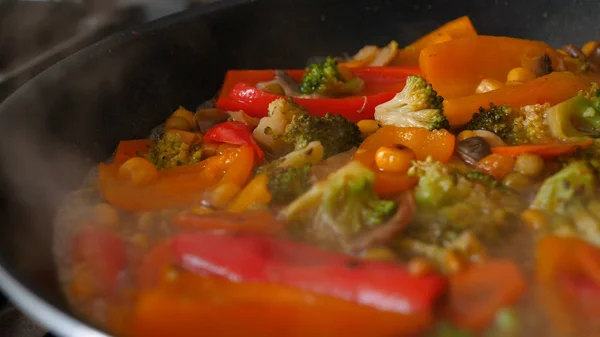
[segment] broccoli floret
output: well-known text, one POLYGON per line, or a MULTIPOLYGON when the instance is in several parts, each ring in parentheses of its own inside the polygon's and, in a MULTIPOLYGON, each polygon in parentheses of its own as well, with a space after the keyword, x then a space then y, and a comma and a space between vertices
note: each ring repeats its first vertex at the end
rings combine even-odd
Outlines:
POLYGON ((596 245, 600 244, 600 204, 597 200, 596 181, 592 168, 585 161, 573 161, 558 172, 544 181, 529 208, 541 212, 549 219, 548 225, 540 228, 542 234, 549 233, 560 235, 578 236, 596 245))
POLYGON ((288 222, 293 224, 300 229, 303 234, 319 242, 340 246, 346 248, 352 236, 363 230, 382 224, 394 214, 397 204, 393 201, 379 199, 374 191, 375 173, 358 162, 353 161, 333 173, 326 179, 314 185, 305 193, 290 203, 280 214, 288 222))
POLYGON ((271 150, 278 149, 280 154, 282 149, 291 147, 295 150, 304 149, 309 143, 319 141, 324 149, 324 158, 343 152, 361 144, 362 138, 359 128, 356 124, 339 115, 327 114, 323 117, 312 116, 302 107, 289 98, 279 98, 271 103, 269 107, 269 116, 261 119, 260 123, 254 131, 254 135, 259 144, 271 150))
POLYGON ((573 162, 545 180, 539 189, 531 205, 531 208, 551 212, 555 212, 561 214, 565 214, 575 197, 584 198, 591 196, 595 180, 593 171, 589 165, 581 160, 577 162, 573 162))
POLYGON ((494 133, 507 143, 511 144, 538 143, 550 137, 548 128, 545 119, 545 111, 549 108, 549 104, 538 104, 525 106, 520 109, 517 109, 507 104, 497 106, 491 102, 488 110, 482 107, 475 113, 470 121, 462 127, 462 130, 486 130, 494 133))
POLYGON ((318 141, 324 146, 324 158, 327 158, 338 153, 344 152, 354 147, 359 146, 362 141, 361 133, 357 125, 340 115, 333 115, 328 113, 324 117, 312 116, 306 113, 295 114, 291 121, 286 127, 283 140, 288 143, 293 144, 295 149, 301 149, 307 146, 311 142, 318 141))
POLYGON ((163 136, 149 151, 145 157, 156 165, 157 169, 165 169, 177 166, 195 163, 199 162, 202 158, 202 149, 198 146, 193 146, 191 147, 182 141, 180 135, 177 133, 166 132, 163 136))
POLYGON ((439 96, 429 83, 428 85, 424 78, 417 76, 409 76, 406 81, 406 85, 402 91, 396 94, 392 100, 379 105, 375 109, 375 118, 381 125, 394 125, 400 127, 422 127, 430 130, 445 129, 449 129, 449 123, 443 112, 443 97, 439 96))
POLYGON ((472 119, 467 124, 463 126, 462 130, 486 130, 494 133, 504 140, 506 140, 513 137, 514 129, 514 120, 518 117, 518 113, 511 105, 496 105, 491 102, 488 110, 482 107, 479 108, 479 112, 473 114, 472 119))
POLYGON ((594 139, 592 145, 585 147, 578 147, 573 153, 562 155, 556 158, 559 163, 564 167, 574 162, 582 161, 587 163, 595 172, 596 176, 600 176, 600 139, 594 139))
POLYGON ((331 57, 327 57, 323 63, 315 63, 308 66, 301 82, 300 89, 304 94, 312 94, 314 93, 325 96, 339 96, 352 94, 361 91, 365 83, 359 77, 353 77, 346 81, 339 70, 337 61, 331 57))
POLYGON ((547 110, 546 115, 547 122, 552 136, 561 139, 568 139, 574 137, 590 136, 595 137, 600 136, 600 90, 594 85, 590 91, 586 92, 581 92, 576 96, 558 104, 547 110))
POLYGON ((276 204, 286 203, 291 201, 298 197, 308 190, 310 186, 310 172, 312 165, 310 162, 298 168, 290 167, 277 167, 266 172, 268 179, 268 188, 272 195, 272 202, 276 204))
POLYGON ((416 161, 409 171, 409 175, 418 177, 419 181, 415 189, 415 198, 418 210, 416 218, 409 226, 408 231, 411 238, 430 244, 443 244, 451 241, 466 230, 470 231, 478 238, 484 240, 493 240, 499 237, 500 230, 506 227, 507 220, 518 215, 523 208, 518 196, 511 190, 503 187, 498 183, 491 182, 493 178, 472 172, 454 164, 443 164, 430 158, 424 161, 416 161))

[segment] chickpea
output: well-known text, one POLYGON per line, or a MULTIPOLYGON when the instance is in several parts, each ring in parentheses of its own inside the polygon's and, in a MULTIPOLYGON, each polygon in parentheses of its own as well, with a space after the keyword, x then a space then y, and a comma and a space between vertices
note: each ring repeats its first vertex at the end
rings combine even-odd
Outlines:
POLYGON ((135 186, 141 186, 149 184, 155 181, 158 177, 158 171, 156 167, 153 163, 146 159, 141 157, 134 157, 129 159, 119 167, 118 174, 120 179, 127 181, 131 183, 135 186))
POLYGON ((515 162, 515 170, 520 173, 527 176, 532 177, 536 177, 540 175, 544 169, 544 161, 539 155, 529 153, 525 153, 519 156, 518 156, 515 162))
POLYGON ((522 191, 527 189, 531 185, 531 181, 529 177, 523 174, 519 173, 511 173, 504 177, 502 181, 503 185, 514 190, 518 191, 522 191))
POLYGON ((394 147, 382 146, 376 151, 375 158, 376 163, 379 169, 383 171, 392 172, 402 174, 406 173, 412 165, 412 161, 416 159, 415 153, 411 149, 405 148, 400 149, 394 147))

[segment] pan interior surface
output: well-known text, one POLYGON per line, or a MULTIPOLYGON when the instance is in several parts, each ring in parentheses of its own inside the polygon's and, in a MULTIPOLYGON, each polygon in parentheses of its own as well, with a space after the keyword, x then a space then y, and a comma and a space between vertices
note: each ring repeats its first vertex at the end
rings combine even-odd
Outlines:
POLYGON ((480 34, 512 36, 546 41, 556 47, 566 43, 580 43, 597 38, 595 30, 600 10, 598 2, 590 0, 567 2, 485 0, 476 2, 430 1, 426 3, 409 1, 322 1, 224 0, 196 10, 168 17, 133 30, 115 35, 60 62, 31 81, 0 105, 0 127, 4 140, 0 145, 1 166, 0 205, 2 224, 0 231, 0 284, 13 300, 42 324, 61 335, 98 336, 102 334, 80 323, 71 315, 58 283, 52 255, 53 216, 68 192, 79 186, 92 166, 109 157, 120 140, 146 137, 154 126, 159 125, 179 104, 191 109, 215 95, 227 69, 301 68, 310 56, 350 53, 367 44, 383 45, 393 39, 403 46, 445 22, 463 15, 469 15, 480 34))

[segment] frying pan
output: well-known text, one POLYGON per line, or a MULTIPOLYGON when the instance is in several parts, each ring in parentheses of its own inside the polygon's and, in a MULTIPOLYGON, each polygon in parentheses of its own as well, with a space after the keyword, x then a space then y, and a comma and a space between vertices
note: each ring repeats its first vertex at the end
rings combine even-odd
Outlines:
POLYGON ((387 1, 304 0, 300 1, 265 0, 224 0, 194 10, 174 15, 116 35, 85 49, 58 63, 30 81, 5 101, 0 107, 0 287, 26 313, 58 335, 69 336, 106 336, 103 332, 77 319, 69 310, 58 284, 52 255, 54 214, 68 191, 78 187, 93 164, 109 158, 119 140, 146 137, 153 126, 160 124, 179 104, 191 109, 216 94, 227 69, 301 68, 310 56, 351 53, 366 44, 384 45, 393 38, 403 46, 442 24, 461 15, 469 15, 481 34, 502 35, 543 40, 556 47, 568 43, 580 44, 599 37, 597 19, 600 15, 600 3, 596 0, 561 1, 527 0, 484 0, 459 2, 455 0, 387 1))

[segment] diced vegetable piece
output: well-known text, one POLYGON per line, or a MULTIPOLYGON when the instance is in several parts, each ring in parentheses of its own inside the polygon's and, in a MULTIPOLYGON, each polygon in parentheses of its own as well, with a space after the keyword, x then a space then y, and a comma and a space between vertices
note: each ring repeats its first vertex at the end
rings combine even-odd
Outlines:
POLYGON ((449 294, 447 311, 449 319, 458 326, 475 332, 479 332, 492 322, 498 310, 516 302, 524 292, 526 288, 525 278, 514 263, 506 260, 491 260, 480 265, 473 265, 464 271, 449 276, 449 294))
POLYGON ((497 179, 501 179, 505 176, 512 172, 514 168, 514 158, 511 156, 503 155, 494 153, 487 156, 479 161, 477 167, 497 179))
POLYGON ((579 91, 589 89, 590 82, 583 77, 563 72, 553 72, 553 73, 519 85, 503 87, 496 90, 485 93, 451 98, 445 96, 444 107, 444 113, 452 126, 466 124, 472 117, 473 113, 477 112, 480 107, 487 107, 491 102, 498 105, 509 104, 515 107, 522 107, 528 105, 549 103, 553 105, 561 102, 576 95, 579 91))
POLYGON ((120 141, 115 153, 113 160, 113 164, 118 166, 122 164, 129 159, 136 156, 140 155, 144 155, 148 153, 149 149, 155 145, 153 141, 149 139, 140 139, 138 140, 130 140, 120 141))
POLYGON ((536 277, 538 282, 547 283, 551 283, 556 282, 558 277, 562 275, 566 275, 585 276, 600 286, 600 249, 597 248, 576 237, 564 237, 549 235, 541 239, 538 243, 536 249, 536 277))
POLYGON ((492 78, 498 80, 504 80, 510 70, 521 65, 523 58, 548 54, 556 63, 557 57, 556 52, 549 46, 543 42, 505 37, 489 36, 471 36, 469 37, 456 39, 443 43, 432 45, 422 50, 419 59, 419 65, 428 81, 432 84, 439 94, 447 99, 472 95, 483 78, 492 78))
POLYGON ((421 313, 407 315, 382 311, 330 297, 273 284, 259 283, 237 283, 217 278, 202 277, 183 272, 165 281, 158 289, 142 292, 136 304, 133 319, 132 337, 172 336, 170 337, 214 336, 282 337, 331 336, 384 337, 394 335, 404 335, 418 333, 427 328, 431 319, 429 315, 421 313))

